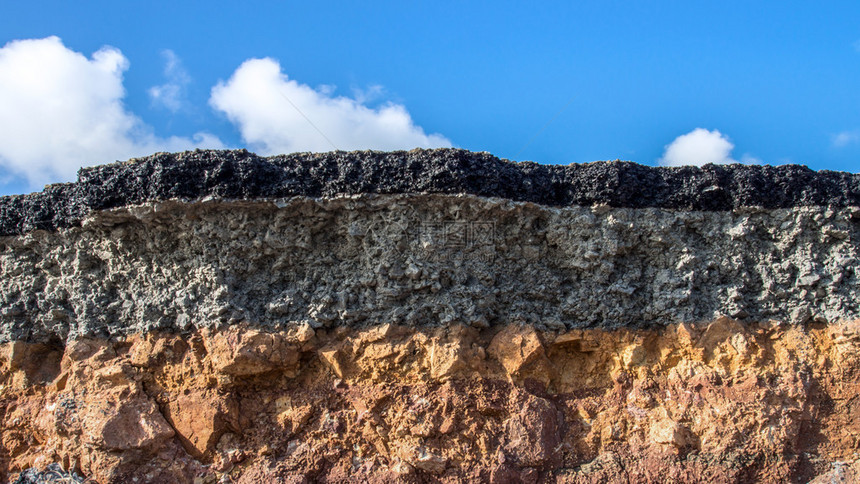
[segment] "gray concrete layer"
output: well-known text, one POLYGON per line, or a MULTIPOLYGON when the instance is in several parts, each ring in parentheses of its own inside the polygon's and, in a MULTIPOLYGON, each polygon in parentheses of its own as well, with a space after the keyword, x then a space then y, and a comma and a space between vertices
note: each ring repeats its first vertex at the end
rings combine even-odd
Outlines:
POLYGON ((548 328, 641 327, 706 320, 720 314, 756 320, 774 319, 797 324, 858 318, 860 209, 815 207, 721 211, 683 211, 658 208, 614 208, 607 205, 557 207, 464 195, 405 195, 401 194, 252 201, 168 201, 93 212, 77 227, 0 238, 0 340, 57 341, 85 335, 104 336, 151 330, 179 331, 244 322, 272 328, 308 321, 312 326, 364 325, 388 322, 415 325, 468 324, 478 326, 520 322, 548 328))

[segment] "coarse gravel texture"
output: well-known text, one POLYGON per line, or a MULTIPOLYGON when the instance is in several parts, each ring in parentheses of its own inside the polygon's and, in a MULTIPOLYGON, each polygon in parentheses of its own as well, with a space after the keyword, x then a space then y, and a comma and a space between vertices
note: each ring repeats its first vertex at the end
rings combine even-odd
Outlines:
POLYGON ((661 208, 557 207, 466 195, 411 195, 405 194, 253 201, 157 202, 91 213, 79 227, 0 238, 0 341, 63 341, 84 336, 108 336, 157 330, 184 331, 244 323, 273 330, 304 322, 315 328, 343 326, 361 327, 386 322, 424 327, 463 323, 477 328, 519 322, 547 329, 645 327, 710 320, 721 315, 756 321, 778 320, 795 324, 858 319, 860 208, 799 207, 767 210, 758 208, 718 212, 670 210, 661 208))
POLYGON ((615 207, 724 211, 742 207, 787 208, 799 206, 860 206, 860 174, 822 171, 816 172, 800 165, 771 166, 707 165, 703 167, 657 168, 621 161, 563 165, 543 165, 530 162, 514 163, 491 155, 456 149, 415 150, 410 151, 301 153, 264 158, 244 150, 161 153, 125 162, 81 169, 77 183, 49 185, 43 192, 0 198, 0 235, 22 234, 36 229, 50 230, 75 226, 91 211, 175 198, 188 200, 210 197, 251 200, 297 196, 320 197, 354 194, 436 193, 467 194, 558 206, 606 204, 615 207))
POLYGON ((53 463, 47 466, 44 470, 40 470, 33 468, 28 469, 20 473, 13 484, 82 484, 86 481, 83 477, 74 472, 66 472, 59 464, 53 463))

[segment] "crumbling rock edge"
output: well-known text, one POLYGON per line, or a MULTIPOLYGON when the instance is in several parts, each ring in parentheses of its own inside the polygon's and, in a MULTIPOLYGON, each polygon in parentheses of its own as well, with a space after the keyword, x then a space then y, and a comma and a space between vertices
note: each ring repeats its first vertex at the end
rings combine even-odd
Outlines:
POLYGON ((749 206, 784 208, 815 205, 837 207, 860 206, 860 174, 825 171, 816 172, 799 165, 768 166, 728 165, 707 165, 703 167, 656 168, 621 161, 565 165, 544 165, 528 162, 514 163, 491 155, 456 149, 381 152, 369 151, 289 154, 263 158, 244 150, 202 150, 178 153, 160 153, 126 162, 81 169, 76 183, 49 185, 43 192, 0 198, 0 235, 15 235, 37 230, 51 230, 75 226, 92 211, 173 198, 192 200, 211 196, 234 200, 299 196, 319 197, 367 193, 425 193, 468 194, 559 206, 607 204, 614 207, 641 208, 647 207, 717 211, 749 206))

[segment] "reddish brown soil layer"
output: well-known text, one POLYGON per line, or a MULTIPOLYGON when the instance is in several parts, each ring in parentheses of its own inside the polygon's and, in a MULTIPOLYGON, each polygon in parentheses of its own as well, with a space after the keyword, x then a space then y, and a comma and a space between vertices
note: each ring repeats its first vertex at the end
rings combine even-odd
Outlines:
POLYGON ((860 440, 860 321, 802 328, 775 323, 745 324, 722 318, 707 325, 679 325, 651 331, 602 330, 550 333, 516 325, 480 331, 464 327, 421 329, 385 325, 367 329, 312 330, 308 325, 275 334, 237 327, 222 332, 206 331, 184 336, 152 333, 119 340, 76 340, 63 349, 17 342, 0 347, 0 479, 13 479, 21 470, 57 462, 99 482, 572 482, 809 482, 838 482, 858 476, 856 461, 860 440))

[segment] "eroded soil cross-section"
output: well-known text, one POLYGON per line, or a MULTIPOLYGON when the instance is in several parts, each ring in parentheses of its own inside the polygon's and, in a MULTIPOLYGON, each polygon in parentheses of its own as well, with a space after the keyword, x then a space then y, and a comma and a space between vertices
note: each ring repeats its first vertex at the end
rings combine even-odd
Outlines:
POLYGON ((165 154, 82 170, 77 183, 50 186, 40 193, 0 199, 0 479, 25 483, 49 474, 97 482, 571 482, 851 482, 860 476, 860 327, 858 243, 860 239, 860 175, 813 171, 797 166, 714 166, 669 169, 614 162, 561 166, 514 163, 461 149, 287 155, 263 159, 245 151, 205 151, 165 154))

